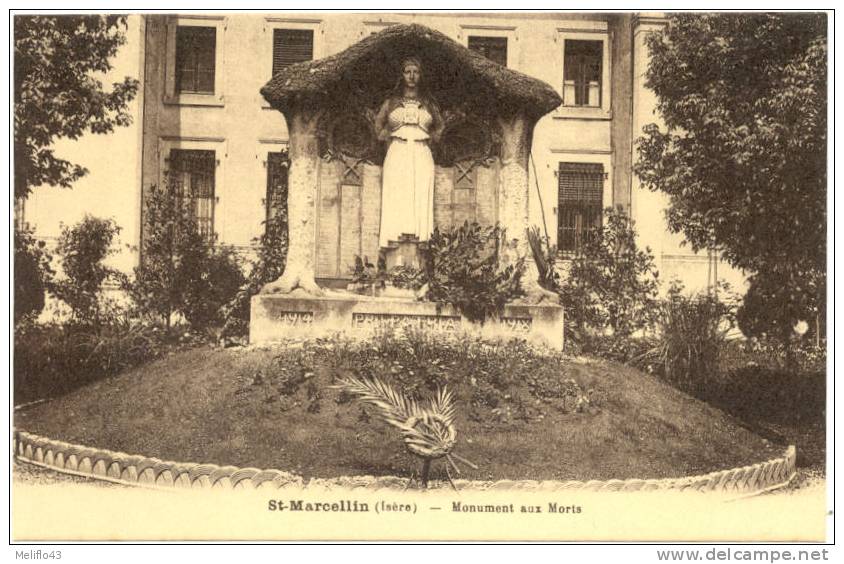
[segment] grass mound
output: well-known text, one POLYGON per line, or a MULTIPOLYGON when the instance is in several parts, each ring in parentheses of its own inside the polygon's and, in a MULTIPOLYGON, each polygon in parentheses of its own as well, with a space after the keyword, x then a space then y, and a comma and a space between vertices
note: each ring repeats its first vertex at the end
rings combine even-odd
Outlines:
POLYGON ((601 361, 576 361, 559 354, 538 353, 519 341, 491 345, 468 339, 442 340, 412 332, 400 337, 384 335, 364 345, 342 340, 310 342, 264 349, 215 349, 207 347, 179 353, 15 414, 17 428, 71 442, 167 459, 288 470, 310 477, 374 474, 410 475, 419 462, 406 452, 398 432, 379 422, 366 408, 329 386, 342 376, 379 376, 413 397, 425 397, 444 384, 454 391, 457 401, 458 453, 479 465, 479 470, 465 469, 463 476, 470 479, 588 479, 681 477, 757 462, 779 454, 782 449, 746 430, 722 412, 684 394, 653 377, 622 365, 601 361))

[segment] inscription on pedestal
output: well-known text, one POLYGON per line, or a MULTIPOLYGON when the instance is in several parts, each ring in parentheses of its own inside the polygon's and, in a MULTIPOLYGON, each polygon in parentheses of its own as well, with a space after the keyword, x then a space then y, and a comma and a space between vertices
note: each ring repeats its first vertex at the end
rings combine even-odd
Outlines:
POLYGON ((451 306, 396 297, 373 298, 349 294, 343 297, 309 298, 262 295, 253 297, 250 330, 250 343, 281 341, 293 337, 319 338, 346 331, 349 337, 367 339, 381 331, 401 333, 406 330, 444 335, 458 335, 464 332, 486 339, 498 340, 516 338, 558 349, 562 348, 563 320, 560 306, 506 306, 505 315, 489 318, 485 324, 472 323, 451 306))
POLYGON ((530 333, 532 328, 532 319, 529 317, 501 317, 500 322, 510 331, 514 333, 525 334, 530 333))
POLYGON ((462 324, 459 316, 413 315, 368 313, 354 313, 352 317, 352 327, 359 329, 387 328, 396 329, 401 329, 406 327, 421 328, 433 330, 453 332, 458 330, 462 324))
POLYGON ((313 312, 283 311, 276 312, 272 312, 272 320, 280 324, 290 326, 309 325, 313 323, 314 316, 313 312))

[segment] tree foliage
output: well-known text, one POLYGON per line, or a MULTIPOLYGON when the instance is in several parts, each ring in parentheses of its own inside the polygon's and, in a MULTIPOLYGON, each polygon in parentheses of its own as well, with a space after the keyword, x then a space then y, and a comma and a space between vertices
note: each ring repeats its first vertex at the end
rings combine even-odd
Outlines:
POLYGON ((223 316, 225 320, 223 335, 227 337, 244 336, 248 331, 248 325, 250 316, 251 298, 260 292, 263 286, 277 279, 283 274, 286 263, 289 237, 288 231, 287 196, 286 189, 279 199, 280 204, 271 216, 264 221, 264 230, 260 236, 253 239, 253 243, 257 246, 257 255, 253 261, 244 285, 236 293, 231 301, 224 306, 223 316))
POLYGON ((159 317, 169 328, 173 314, 177 312, 180 299, 178 283, 178 264, 179 234, 187 230, 195 230, 195 226, 190 215, 184 207, 177 205, 176 199, 171 191, 153 186, 144 199, 144 207, 141 243, 140 247, 141 263, 134 271, 134 280, 128 289, 139 310, 146 314, 159 317))
POLYGON ((169 329, 174 314, 182 314, 194 329, 203 330, 222 324, 223 306, 231 301, 245 280, 233 250, 223 246, 215 246, 214 241, 200 231, 193 213, 193 203, 177 196, 174 190, 152 187, 145 199, 143 230, 141 246, 141 263, 135 270, 134 280, 129 286, 129 290, 140 312, 159 318, 169 329))
MULTIPOLYGON (((807 322, 807 329, 813 337, 817 338, 825 333, 824 320, 824 313, 826 289, 826 278, 824 272, 815 270, 803 274, 790 268, 778 268, 774 267, 753 275, 749 278, 749 287, 737 315, 739 327, 745 335, 762 338, 771 338, 783 345, 790 345, 797 336, 793 328, 801 321, 807 322)), ((794 352, 789 349, 786 354, 794 352)))
POLYGON ((14 320, 16 324, 26 317, 39 314, 44 309, 46 290, 54 274, 51 266, 51 255, 48 251, 44 242, 35 239, 31 231, 24 229, 15 229, 14 236, 14 320))
POLYGON ((655 309, 658 290, 658 275, 650 249, 639 250, 636 245, 636 235, 633 223, 623 211, 609 208, 605 212, 605 224, 584 242, 571 264, 567 280, 560 288, 559 292, 569 323, 582 333, 589 330, 602 330, 609 326, 615 335, 627 336, 646 325, 649 320, 648 315, 655 309))
POLYGON ((224 322, 224 307, 231 301, 246 282, 238 257, 232 247, 208 245, 206 237, 194 231, 189 237, 183 240, 178 271, 181 292, 179 309, 192 327, 199 330, 220 328, 224 322))
POLYGON ((50 285, 51 292, 68 305, 77 321, 99 324, 101 315, 103 285, 110 279, 118 283, 122 278, 121 273, 105 264, 105 259, 116 252, 112 246, 121 229, 112 219, 102 219, 87 215, 79 223, 72 227, 64 227, 58 241, 56 252, 60 260, 64 276, 50 285))
POLYGON ((59 138, 77 139, 87 131, 99 134, 112 132, 115 127, 127 125, 132 121, 127 106, 137 93, 138 81, 129 76, 106 91, 99 77, 111 69, 111 60, 125 41, 126 16, 74 15, 17 15, 14 19, 14 133, 15 197, 26 197, 34 187, 44 184, 67 187, 86 174, 87 169, 56 156, 51 146, 59 138))
MULTIPOLYGON (((671 14, 668 27, 648 38, 651 57, 646 83, 657 95, 657 108, 665 128, 650 124, 638 142, 639 160, 634 169, 646 187, 669 194, 668 225, 673 232, 682 232, 693 249, 717 249, 728 262, 753 274, 755 297, 770 296, 779 283, 788 282, 791 304, 819 303, 823 296, 807 297, 823 285, 816 282, 826 268, 827 23, 825 14, 671 14)), ((788 307, 791 316, 807 316, 807 312, 788 307)))
POLYGON ((276 210, 273 216, 265 220, 263 233, 253 241, 258 245, 258 255, 252 266, 248 278, 251 294, 257 294, 263 286, 279 278, 284 272, 289 241, 287 208, 286 203, 286 193, 281 200, 285 203, 281 209, 276 210))

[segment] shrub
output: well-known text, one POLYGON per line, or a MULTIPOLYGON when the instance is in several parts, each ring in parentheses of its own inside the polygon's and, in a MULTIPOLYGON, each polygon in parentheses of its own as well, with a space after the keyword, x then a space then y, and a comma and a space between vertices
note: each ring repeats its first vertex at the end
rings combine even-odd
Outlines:
POLYGON ((406 265, 397 265, 387 271, 385 261, 379 259, 379 266, 372 264, 368 258, 356 256, 354 265, 350 270, 352 280, 350 288, 359 293, 373 293, 377 289, 384 289, 388 283, 395 288, 417 291, 428 282, 425 270, 406 265))
POLYGON ((607 208, 605 225, 584 242, 580 250, 572 261, 568 278, 560 290, 561 301, 566 311, 567 321, 583 334, 589 329, 601 331, 608 327, 615 335, 626 336, 647 325, 649 321, 649 315, 655 308, 658 289, 658 276, 650 249, 641 250, 636 247, 634 224, 623 211, 607 208))
POLYGON ((817 347, 825 334, 826 290, 825 274, 812 271, 801 272, 802 276, 798 280, 792 268, 770 269, 763 275, 755 274, 749 278, 749 287, 737 315, 739 327, 746 336, 771 341, 776 341, 785 349, 790 361, 794 360, 794 349, 801 347, 801 341, 814 341, 817 347), (797 333, 794 328, 802 321, 807 323, 805 334, 797 333))
POLYGON ((581 352, 616 362, 630 365, 650 373, 661 372, 662 366, 655 362, 655 353, 658 342, 651 338, 613 335, 591 335, 583 339, 581 352))
POLYGON ((722 301, 713 294, 684 295, 682 285, 674 283, 660 308, 658 344, 653 354, 654 360, 661 365, 664 376, 676 386, 686 391, 697 392, 708 388, 710 380, 718 375, 720 350, 724 347, 726 334, 734 327, 734 308, 730 300, 722 301))
POLYGON ((231 303, 245 281, 235 254, 231 248, 215 246, 214 239, 200 232, 190 205, 175 195, 174 191, 153 187, 145 202, 144 227, 141 249, 141 265, 135 269, 134 281, 129 285, 130 293, 142 314, 160 318, 169 330, 173 314, 180 312, 195 330, 206 330, 222 323, 225 316, 222 305, 231 303))
POLYGON ((501 268, 500 249, 506 243, 504 230, 498 227, 483 227, 476 223, 465 222, 463 226, 445 231, 436 228, 430 238, 425 256, 425 268, 428 285, 427 298, 433 301, 450 304, 471 321, 483 322, 486 318, 500 316, 506 303, 523 294, 520 283, 524 270, 524 257, 515 264, 501 268))
POLYGON ((406 265, 401 265, 391 268, 386 274, 387 279, 394 288, 407 289, 415 291, 423 287, 427 280, 426 274, 423 269, 419 269, 406 265))
POLYGON ((707 388, 704 394, 700 394, 703 399, 740 416, 759 417, 792 425, 796 420, 823 421, 826 409, 826 380, 824 372, 798 372, 753 365, 749 365, 723 372, 707 388))
POLYGON ((383 287, 385 279, 385 275, 371 262, 367 256, 361 257, 356 255, 354 265, 350 266, 349 273, 351 276, 351 284, 350 288, 359 293, 369 294, 373 294, 376 288, 383 287))
POLYGON ((257 245, 258 252, 256 260, 252 263, 247 280, 247 289, 253 294, 258 293, 263 286, 279 278, 284 272, 289 243, 288 222, 285 191, 280 198, 281 206, 275 210, 273 215, 263 222, 264 230, 260 237, 253 239, 253 243, 257 245))
POLYGON ((102 219, 87 215, 74 227, 64 227, 58 241, 56 252, 59 257, 64 277, 52 283, 49 288, 56 296, 67 304, 77 322, 87 322, 98 325, 102 322, 103 308, 102 292, 104 284, 110 280, 118 283, 123 278, 120 272, 104 264, 105 259, 116 251, 111 247, 121 228, 112 219, 102 219))
MULTIPOLYGON (((593 411, 600 408, 605 392, 593 387, 598 382, 586 380, 562 355, 541 353, 519 340, 489 343, 465 335, 453 336, 435 335, 420 329, 407 329, 399 332, 381 331, 370 341, 364 343, 340 339, 306 342, 300 347, 287 349, 273 361, 272 368, 261 373, 253 373, 243 380, 243 390, 259 387, 258 393, 269 403, 277 403, 280 409, 287 410, 299 405, 306 405, 308 410, 319 409, 312 404, 320 400, 308 388, 324 389, 342 378, 378 379, 393 386, 409 397, 420 400, 446 386, 454 392, 459 401, 471 407, 467 415, 475 421, 514 423, 520 420, 540 420, 551 411, 562 413, 593 411)), ((350 398, 341 393, 334 400, 345 404, 350 398)))
POLYGON ((288 245, 288 226, 285 191, 278 201, 282 203, 272 216, 264 220, 264 231, 261 236, 252 240, 258 247, 257 258, 253 261, 245 283, 222 309, 222 316, 224 320, 222 335, 228 337, 239 337, 247 334, 250 311, 251 297, 260 292, 264 285, 277 279, 282 275, 285 267, 288 245))
POLYGON ((127 321, 115 318, 105 325, 99 327, 73 322, 66 323, 22 324, 16 327, 14 338, 14 391, 16 403, 60 395, 90 382, 114 375, 125 369, 144 363, 161 355, 163 348, 163 334, 157 328, 131 324, 127 321))
POLYGON ((169 328, 172 322, 172 316, 179 311, 181 286, 179 269, 182 234, 196 231, 195 221, 186 206, 182 205, 173 191, 152 186, 144 201, 144 210, 140 253, 142 262, 134 271, 134 278, 128 289, 140 312, 144 315, 158 318, 169 328))
POLYGON ((826 342, 822 341, 820 347, 811 341, 803 340, 791 344, 785 345, 777 340, 751 338, 730 340, 723 349, 720 357, 721 373, 735 371, 748 366, 756 366, 772 371, 789 370, 794 373, 824 373, 827 367, 826 342))
POLYGON ((44 309, 46 289, 51 280, 54 273, 50 265, 51 257, 43 241, 36 241, 31 230, 20 230, 16 229, 14 235, 14 319, 15 325, 26 317, 38 315, 44 309))
POLYGON ((181 259, 179 278, 182 286, 179 309, 193 329, 202 330, 221 327, 224 322, 224 306, 230 303, 247 281, 241 269, 239 258, 231 248, 226 246, 212 247, 198 240, 193 244, 185 246, 181 259))

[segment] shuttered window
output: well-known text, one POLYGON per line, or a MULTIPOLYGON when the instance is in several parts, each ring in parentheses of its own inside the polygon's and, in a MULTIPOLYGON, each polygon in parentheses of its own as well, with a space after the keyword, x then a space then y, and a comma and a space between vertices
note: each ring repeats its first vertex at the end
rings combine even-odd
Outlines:
POLYGON ((563 103, 568 106, 601 107, 601 92, 603 45, 602 41, 578 40, 565 40, 563 103))
POLYGON ((185 206, 192 210, 199 230, 209 240, 213 239, 214 229, 215 181, 216 159, 214 150, 191 150, 171 149, 169 163, 169 170, 170 188, 185 206))
POLYGON ((481 54, 487 58, 503 66, 507 67, 507 37, 502 37, 469 36, 467 44, 468 48, 481 54))
POLYGON ((176 33, 176 92, 183 93, 194 93, 213 94, 215 86, 216 36, 216 27, 178 26, 176 33))
POLYGON ((601 226, 602 222, 604 172, 602 163, 572 163, 560 162, 558 172, 559 211, 558 218, 558 250, 575 253, 601 226))
POLYGON ((269 221, 285 210, 287 203, 289 159, 287 150, 278 152, 269 152, 267 155, 267 185, 265 202, 266 212, 266 220, 269 221))
POLYGON ((282 69, 290 65, 301 62, 308 61, 313 59, 313 45, 314 35, 313 30, 287 29, 275 29, 273 32, 273 58, 272 73, 274 75, 282 69))

